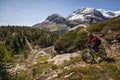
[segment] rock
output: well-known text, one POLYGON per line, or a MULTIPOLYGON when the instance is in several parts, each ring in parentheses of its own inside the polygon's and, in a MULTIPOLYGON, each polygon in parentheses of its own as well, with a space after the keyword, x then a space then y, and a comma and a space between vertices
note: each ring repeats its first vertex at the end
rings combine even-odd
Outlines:
POLYGON ((36 60, 33 64, 35 64, 33 65, 37 64, 36 60))
POLYGON ((65 76, 64 78, 67 78, 74 74, 76 72, 71 72, 71 73, 65 76))
POLYGON ((65 69, 69 69, 69 67, 65 66, 67 67, 62 68, 65 69))
POLYGON ((97 68, 102 69, 100 66, 96 66, 97 68))
POLYGON ((58 76, 58 74, 54 74, 53 77, 53 78, 57 78, 58 76))
POLYGON ((51 59, 47 60, 48 62, 52 62, 57 65, 59 65, 63 63, 65 62, 63 61, 68 61, 72 58, 70 57, 75 57, 79 55, 78 53, 71 53, 73 54, 68 53, 66 54, 57 55, 51 59))

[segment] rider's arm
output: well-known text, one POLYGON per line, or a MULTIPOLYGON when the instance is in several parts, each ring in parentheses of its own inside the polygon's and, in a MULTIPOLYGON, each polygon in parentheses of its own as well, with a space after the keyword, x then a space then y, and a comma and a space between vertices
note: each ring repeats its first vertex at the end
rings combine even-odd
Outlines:
POLYGON ((94 42, 98 40, 97 36, 93 36, 91 40, 90 39, 90 43, 94 42))
POLYGON ((89 45, 91 39, 90 38, 86 41, 85 46, 89 45))

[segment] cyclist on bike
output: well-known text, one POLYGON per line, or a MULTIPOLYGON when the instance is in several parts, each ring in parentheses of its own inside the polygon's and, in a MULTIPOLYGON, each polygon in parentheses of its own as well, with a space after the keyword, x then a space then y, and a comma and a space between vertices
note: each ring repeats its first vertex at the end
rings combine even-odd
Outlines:
POLYGON ((95 35, 91 33, 88 33, 88 37, 89 37, 86 43, 85 42, 85 46, 87 46, 92 43, 94 43, 93 48, 95 50, 96 54, 98 54, 100 43, 101 45, 101 40, 95 35))

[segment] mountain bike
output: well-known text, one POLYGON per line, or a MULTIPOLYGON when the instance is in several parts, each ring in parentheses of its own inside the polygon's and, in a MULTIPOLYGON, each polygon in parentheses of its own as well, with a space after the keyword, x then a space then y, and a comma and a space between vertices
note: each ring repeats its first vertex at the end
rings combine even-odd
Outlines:
POLYGON ((87 46, 85 51, 83 51, 82 56, 82 60, 87 63, 93 63, 95 60, 94 61, 95 55, 103 59, 106 59, 107 55, 105 49, 101 47, 99 47, 99 50, 97 55, 96 53, 91 45, 89 45, 87 46))

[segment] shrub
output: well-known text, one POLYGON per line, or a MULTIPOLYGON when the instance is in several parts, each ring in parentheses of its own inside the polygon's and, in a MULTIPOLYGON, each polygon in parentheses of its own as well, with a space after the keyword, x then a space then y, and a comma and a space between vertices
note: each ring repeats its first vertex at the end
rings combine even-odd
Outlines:
POLYGON ((56 49, 59 53, 62 52, 74 52, 74 51, 83 49, 85 41, 86 41, 87 35, 86 37, 87 33, 85 31, 79 28, 78 29, 68 32, 61 36, 60 37, 55 43, 54 45, 55 47, 55 51, 56 49))

